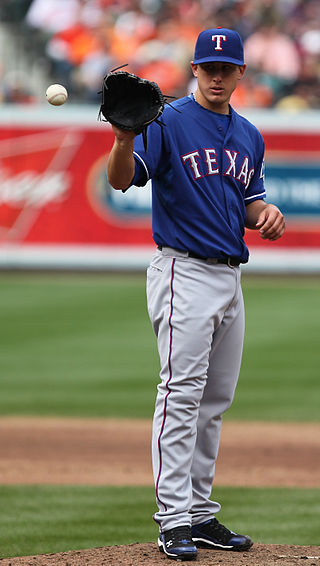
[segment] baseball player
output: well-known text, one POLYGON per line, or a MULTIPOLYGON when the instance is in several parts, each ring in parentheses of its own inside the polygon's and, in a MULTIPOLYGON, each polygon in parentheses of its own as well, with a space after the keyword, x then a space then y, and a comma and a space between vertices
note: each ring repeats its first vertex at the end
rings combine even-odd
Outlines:
POLYGON ((161 119, 164 125, 153 123, 148 128, 148 147, 146 151, 141 137, 114 127, 115 141, 108 160, 108 179, 115 189, 126 189, 131 185, 143 186, 152 178, 152 206, 153 236, 157 249, 147 272, 147 293, 148 311, 157 339, 161 368, 154 413, 152 454, 156 496, 158 510, 153 517, 159 526, 158 547, 170 558, 180 560, 196 559, 197 547, 244 551, 254 544, 248 536, 235 533, 218 522, 216 515, 220 509, 219 503, 210 499, 219 444, 222 416, 232 403, 240 369, 244 331, 244 310, 240 279, 240 264, 248 262, 249 253, 243 238, 245 226, 260 231, 261 238, 275 240, 282 236, 285 226, 283 215, 277 207, 265 202, 264 173, 264 141, 257 129, 230 107, 230 98, 245 70, 242 41, 238 33, 229 29, 206 29, 198 37, 191 67, 198 84, 195 93, 167 105, 161 119))

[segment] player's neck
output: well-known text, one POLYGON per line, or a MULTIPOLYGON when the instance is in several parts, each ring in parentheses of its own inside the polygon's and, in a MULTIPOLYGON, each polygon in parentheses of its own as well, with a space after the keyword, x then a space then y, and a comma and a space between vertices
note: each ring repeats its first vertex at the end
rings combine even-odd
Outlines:
POLYGON ((196 102, 203 107, 213 112, 221 114, 226 114, 226 115, 230 114, 229 99, 228 100, 220 101, 211 101, 204 97, 200 90, 197 90, 193 95, 196 102))

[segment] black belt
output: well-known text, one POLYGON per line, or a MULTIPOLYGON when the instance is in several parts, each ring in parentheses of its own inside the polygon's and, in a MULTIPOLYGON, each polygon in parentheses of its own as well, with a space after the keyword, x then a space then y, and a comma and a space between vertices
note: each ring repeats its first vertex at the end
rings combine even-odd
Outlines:
MULTIPOLYGON (((187 257, 198 259, 212 264, 225 264, 234 267, 238 267, 242 262, 240 258, 236 257, 215 258, 205 257, 190 251, 177 250, 177 252, 181 252, 186 254, 186 258, 187 257)), ((161 251, 165 246, 160 246, 159 244, 158 249, 161 251)))

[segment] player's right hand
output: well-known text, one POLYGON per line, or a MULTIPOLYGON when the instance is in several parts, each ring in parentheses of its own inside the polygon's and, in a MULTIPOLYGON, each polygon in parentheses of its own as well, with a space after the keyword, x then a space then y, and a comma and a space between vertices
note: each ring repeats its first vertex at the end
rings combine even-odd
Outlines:
POLYGON ((112 129, 115 135, 116 139, 120 142, 126 142, 132 141, 135 137, 136 136, 135 132, 121 129, 113 125, 112 124, 112 129))

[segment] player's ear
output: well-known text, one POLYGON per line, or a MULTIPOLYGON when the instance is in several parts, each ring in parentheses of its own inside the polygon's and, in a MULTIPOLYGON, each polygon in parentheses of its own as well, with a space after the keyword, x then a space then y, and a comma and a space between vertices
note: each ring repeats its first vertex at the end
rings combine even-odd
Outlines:
POLYGON ((193 63, 191 60, 191 64, 192 72, 195 78, 196 76, 197 78, 197 73, 198 65, 193 63))
POLYGON ((239 66, 240 76, 239 75, 239 80, 243 77, 247 66, 246 65, 246 64, 239 66))

